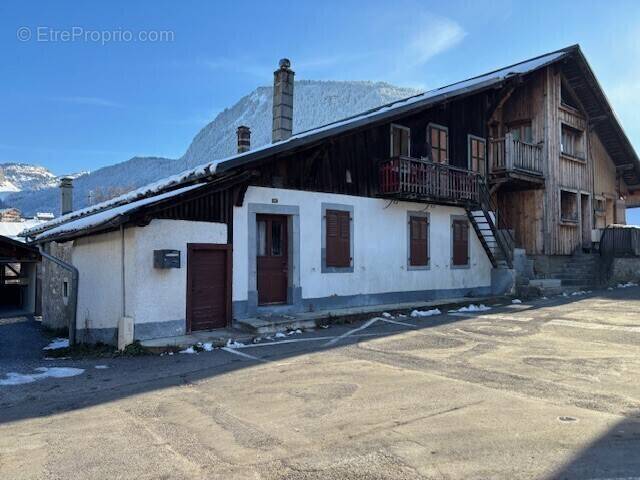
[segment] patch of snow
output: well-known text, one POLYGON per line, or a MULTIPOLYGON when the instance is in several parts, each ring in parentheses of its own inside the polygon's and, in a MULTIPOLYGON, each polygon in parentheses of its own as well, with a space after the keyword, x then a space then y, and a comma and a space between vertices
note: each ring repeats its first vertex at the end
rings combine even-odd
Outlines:
POLYGON ((382 315, 383 317, 388 318, 393 318, 393 317, 390 313, 386 312, 383 312, 382 315))
POLYGON ((237 342, 233 339, 228 339, 227 343, 226 344, 226 348, 240 348, 244 346, 244 344, 240 342, 237 342))
POLYGON ((98 369, 107 369, 110 367, 107 365, 97 365, 93 368, 98 369))
POLYGON ((65 338, 56 338, 50 342, 51 343, 42 349, 45 350, 52 350, 64 348, 68 348, 69 346, 69 339, 65 338))
POLYGON ((285 333, 281 332, 276 332, 275 334, 275 338, 285 338, 287 335, 285 333))
POLYGON ((39 367, 34 370, 39 373, 23 374, 12 372, 7 373, 4 379, 0 379, 0 386, 17 385, 31 383, 48 378, 65 378, 80 375, 85 371, 84 369, 68 367, 39 367))
POLYGON ((511 303, 514 304, 522 304, 522 301, 519 299, 513 299, 511 303))
POLYGON ((425 310, 427 311, 413 310, 410 315, 410 316, 415 318, 418 317, 427 317, 436 315, 440 315, 442 313, 439 309, 435 308, 437 309, 425 310))
POLYGON ((476 305, 474 304, 470 304, 470 305, 463 307, 460 308, 456 310, 450 310, 449 313, 456 313, 477 312, 486 311, 491 310, 491 307, 489 307, 483 304, 476 305))
POLYGON ((201 345, 204 351, 205 351, 209 352, 213 350, 213 344, 210 342, 206 342, 201 345))
POLYGON ((541 296, 541 300, 546 300, 549 298, 545 296, 543 296, 542 298, 541 296))
POLYGON ((287 335, 302 334, 302 331, 299 329, 295 329, 297 330, 292 330, 288 332, 287 331, 287 335))
POLYGON ((636 283, 632 282, 628 282, 623 284, 621 283, 620 282, 617 286, 617 288, 625 288, 636 287, 639 285, 636 283))
MULTIPOLYGON (((193 346, 191 346, 185 349, 178 352, 180 353, 183 354, 195 354, 197 353, 193 346)), ((170 356, 172 353, 173 352, 170 352, 170 356)))
POLYGON ((585 295, 588 293, 584 291, 574 291, 576 292, 572 292, 571 296, 580 296, 585 295))

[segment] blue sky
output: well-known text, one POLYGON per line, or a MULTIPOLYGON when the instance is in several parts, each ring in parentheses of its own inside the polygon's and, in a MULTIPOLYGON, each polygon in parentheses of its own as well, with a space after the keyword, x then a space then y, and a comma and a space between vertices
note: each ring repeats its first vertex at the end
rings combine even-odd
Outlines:
POLYGON ((267 85, 279 58, 288 56, 299 79, 380 80, 403 86, 433 88, 574 43, 580 43, 637 150, 640 146, 640 20, 640 1, 516 2, 347 1, 302 2, 122 1, 96 2, 67 1, 43 2, 10 0, 0 3, 0 56, 2 63, 0 134, 0 162, 14 161, 41 164, 58 174, 94 169, 139 155, 181 156, 197 131, 219 112, 259 85, 267 85), (158 41, 141 41, 141 34, 162 36, 158 41), (64 40, 65 33, 76 37, 64 40))

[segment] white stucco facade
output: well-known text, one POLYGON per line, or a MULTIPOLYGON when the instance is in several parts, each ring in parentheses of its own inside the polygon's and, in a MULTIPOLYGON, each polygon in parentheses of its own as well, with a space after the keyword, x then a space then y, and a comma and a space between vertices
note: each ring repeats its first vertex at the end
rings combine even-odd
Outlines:
POLYGON ((250 261, 250 242, 256 240, 250 236, 251 223, 256 218, 250 213, 298 212, 299 228, 299 245, 294 241, 294 248, 299 248, 299 272, 290 271, 290 275, 297 280, 302 300, 389 294, 411 292, 469 289, 490 287, 492 265, 475 233, 470 228, 469 241, 470 262, 468 268, 452 268, 451 261, 452 251, 451 224, 452 216, 466 217, 466 211, 461 208, 417 203, 397 202, 365 197, 258 187, 250 187, 246 193, 243 206, 234 208, 233 288, 234 314, 241 314, 243 302, 250 302, 253 283, 250 278, 256 275, 255 264, 250 261), (322 273, 322 210, 323 204, 343 206, 352 210, 353 222, 353 272, 322 273), (430 219, 430 265, 428 269, 414 270, 408 268, 407 212, 428 212, 430 219))
POLYGON ((134 338, 150 338, 183 334, 185 330, 186 318, 187 243, 227 243, 227 229, 226 224, 170 220, 154 220, 146 227, 129 227, 124 230, 124 242, 120 231, 86 237, 77 240, 73 243, 71 260, 79 271, 77 326, 81 338, 83 331, 92 331, 92 337, 108 339, 112 337, 122 315, 123 292, 125 303, 124 315, 134 319, 134 338), (153 264, 153 251, 164 249, 180 250, 181 267, 173 269, 156 269, 153 264), (122 282, 122 252, 124 244, 124 293, 122 282))

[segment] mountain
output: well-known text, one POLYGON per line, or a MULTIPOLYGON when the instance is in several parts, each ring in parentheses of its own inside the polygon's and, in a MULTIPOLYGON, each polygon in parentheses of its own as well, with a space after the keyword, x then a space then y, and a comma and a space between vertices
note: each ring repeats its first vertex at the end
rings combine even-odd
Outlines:
MULTIPOLYGON (((59 183, 59 178, 50 171, 44 167, 29 164, 19 163, 4 163, 0 165, 0 200, 4 199, 15 192, 36 191, 53 188, 59 183)), ((86 174, 86 171, 78 174, 68 175, 74 178, 86 174)))
MULTIPOLYGON (((127 161, 103 168, 77 178, 74 184, 74 210, 88 205, 93 192, 120 191, 130 190, 203 163, 230 156, 236 153, 236 128, 242 124, 251 128, 251 147, 256 148, 271 141, 272 87, 259 87, 230 107, 221 112, 196 135, 184 155, 177 160, 158 157, 135 157, 127 161)), ((320 126, 417 93, 416 90, 398 87, 382 82, 354 81, 320 81, 305 80, 296 82, 294 93, 294 133, 320 126)), ((4 203, 18 208, 26 215, 31 215, 38 211, 48 211, 59 212, 59 193, 56 188, 44 188, 39 190, 18 192, 7 196, 4 203)))

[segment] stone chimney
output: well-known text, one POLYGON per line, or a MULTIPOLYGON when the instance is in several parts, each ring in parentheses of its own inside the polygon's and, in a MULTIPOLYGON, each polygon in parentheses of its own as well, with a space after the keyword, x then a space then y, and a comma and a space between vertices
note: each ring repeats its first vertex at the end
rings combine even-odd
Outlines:
POLYGON ((61 201, 61 214, 64 215, 73 211, 73 179, 69 177, 64 177, 60 179, 61 201))
POLYGON ((250 150, 250 138, 251 132, 249 127, 245 126, 239 126, 237 129, 237 152, 242 153, 246 152, 250 150))
POLYGON ((272 143, 288 139, 292 134, 293 120, 294 73, 290 68, 290 61, 286 58, 280 60, 278 69, 274 73, 273 106, 272 143))

